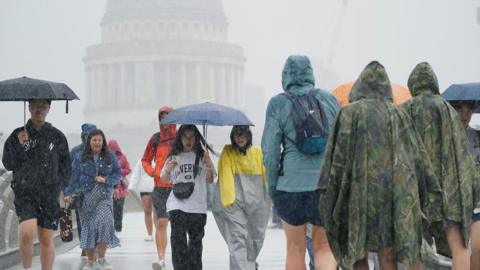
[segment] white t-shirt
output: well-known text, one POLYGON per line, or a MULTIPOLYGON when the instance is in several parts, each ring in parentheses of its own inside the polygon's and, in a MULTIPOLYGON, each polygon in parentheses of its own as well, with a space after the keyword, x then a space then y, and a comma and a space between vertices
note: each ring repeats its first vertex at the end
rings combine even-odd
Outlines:
MULTIPOLYGON (((200 159, 199 164, 199 170, 195 179, 193 179, 193 170, 195 163, 196 154, 193 151, 189 152, 183 152, 175 156, 178 165, 171 171, 170 180, 172 184, 183 182, 195 182, 195 187, 190 197, 183 199, 179 199, 171 192, 166 204, 167 211, 178 210, 189 213, 207 213, 207 181, 206 183, 207 166, 200 159)), ((172 156, 166 161, 161 173, 162 175, 166 174, 167 166, 172 159, 172 156)), ((216 174, 214 170, 214 175, 216 174)))

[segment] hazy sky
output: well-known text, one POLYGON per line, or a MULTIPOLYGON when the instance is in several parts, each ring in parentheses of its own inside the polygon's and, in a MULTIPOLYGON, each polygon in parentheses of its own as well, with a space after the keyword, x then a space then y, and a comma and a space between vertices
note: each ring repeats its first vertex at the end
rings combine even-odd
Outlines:
MULTIPOLYGON (((242 46, 247 57, 245 82, 265 87, 268 98, 281 90, 281 70, 288 54, 306 54, 314 58, 316 64, 333 55, 332 61, 328 68, 334 70, 342 81, 354 80, 366 64, 372 60, 378 60, 385 65, 392 81, 405 85, 408 75, 416 63, 429 60, 437 73, 442 91, 452 83, 480 81, 480 27, 477 23, 477 8, 480 4, 480 0, 350 0, 344 9, 341 0, 224 0, 224 7, 229 23, 229 41, 242 46), (337 42, 332 41, 336 36, 337 42)), ((100 41, 100 22, 105 10, 105 0, 0 0, 0 80, 23 76, 28 76, 67 83, 84 100, 84 67, 82 59, 85 55, 85 48, 100 41)), ((70 103, 71 114, 65 115, 65 102, 54 102, 48 120, 61 129, 68 132, 78 132, 83 119, 83 100, 70 103)), ((9 134, 13 128, 23 124, 22 103, 0 103, 0 131, 9 134)), ((327 84, 321 78, 316 78, 320 87, 327 84)))

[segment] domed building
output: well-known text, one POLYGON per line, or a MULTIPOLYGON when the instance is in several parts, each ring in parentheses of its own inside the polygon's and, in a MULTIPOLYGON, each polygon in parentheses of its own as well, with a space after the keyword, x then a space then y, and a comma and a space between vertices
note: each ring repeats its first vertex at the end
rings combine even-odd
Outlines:
POLYGON ((221 0, 108 0, 105 14, 101 23, 101 43, 88 47, 84 60, 86 75, 86 94, 85 119, 105 130, 113 131, 115 137, 126 136, 125 139, 136 139, 143 135, 141 144, 144 148, 151 130, 157 129, 156 114, 159 107, 167 105, 177 107, 189 104, 210 101, 241 109, 244 105, 244 67, 245 59, 242 47, 228 43, 227 38, 228 25, 221 0))

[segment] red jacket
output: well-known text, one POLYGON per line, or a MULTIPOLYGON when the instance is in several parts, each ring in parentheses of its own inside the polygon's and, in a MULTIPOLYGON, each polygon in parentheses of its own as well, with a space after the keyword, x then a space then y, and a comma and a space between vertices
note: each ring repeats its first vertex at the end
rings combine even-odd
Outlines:
MULTIPOLYGON (((142 165, 146 173, 150 176, 154 178, 155 187, 172 187, 172 183, 163 183, 160 178, 160 175, 166 160, 172 148, 173 141, 175 140, 176 132, 176 125, 160 125, 160 137, 158 143, 157 150, 155 154, 155 164, 156 165, 152 166, 152 162, 154 159, 154 138, 155 134, 150 138, 147 145, 142 158, 142 165)), ((159 112, 159 114, 164 111, 163 107, 159 112)))
POLYGON ((119 165, 121 169, 122 178, 117 187, 119 194, 119 198, 124 198, 127 196, 127 192, 128 186, 124 183, 127 183, 126 178, 127 175, 130 174, 131 170, 129 164, 129 163, 126 157, 122 152, 117 141, 113 139, 108 141, 108 146, 109 150, 113 152, 116 155, 119 165))

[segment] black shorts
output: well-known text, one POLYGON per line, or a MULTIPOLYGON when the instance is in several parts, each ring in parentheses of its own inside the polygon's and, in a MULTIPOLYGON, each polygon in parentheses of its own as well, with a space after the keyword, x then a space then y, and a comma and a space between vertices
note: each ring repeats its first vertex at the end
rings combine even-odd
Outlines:
POLYGON ((297 226, 309 223, 318 226, 322 226, 319 207, 320 191, 302 192, 286 192, 277 190, 274 194, 273 202, 277 211, 278 215, 282 220, 291 225, 297 226))
POLYGON ((152 192, 140 192, 140 197, 147 196, 151 196, 152 192))
POLYGON ((19 220, 19 223, 31 219, 37 219, 37 225, 45 229, 57 230, 59 222, 60 214, 59 196, 55 196, 39 197, 39 195, 45 195, 40 192, 36 194, 15 194, 14 204, 15 206, 15 210, 19 220))
POLYGON ((154 206, 156 212, 157 218, 169 218, 168 214, 166 210, 166 203, 171 192, 172 188, 162 187, 155 187, 152 193, 153 206, 154 206))

